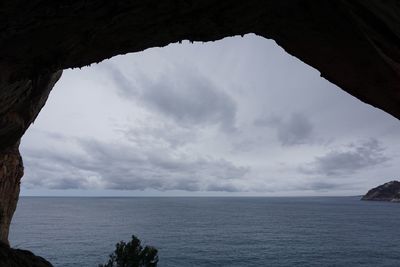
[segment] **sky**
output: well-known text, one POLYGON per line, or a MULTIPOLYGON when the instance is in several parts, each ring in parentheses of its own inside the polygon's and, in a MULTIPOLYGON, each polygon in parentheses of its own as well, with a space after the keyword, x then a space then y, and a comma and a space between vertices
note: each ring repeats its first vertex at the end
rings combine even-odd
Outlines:
POLYGON ((321 77, 318 71, 288 54, 273 41, 251 34, 243 37, 232 37, 214 42, 184 42, 120 56, 83 68, 65 70, 62 77, 51 93, 46 105, 22 139, 21 150, 25 166, 21 195, 30 196, 346 196, 363 194, 369 189, 390 180, 398 179, 400 123, 390 115, 358 100, 321 77))

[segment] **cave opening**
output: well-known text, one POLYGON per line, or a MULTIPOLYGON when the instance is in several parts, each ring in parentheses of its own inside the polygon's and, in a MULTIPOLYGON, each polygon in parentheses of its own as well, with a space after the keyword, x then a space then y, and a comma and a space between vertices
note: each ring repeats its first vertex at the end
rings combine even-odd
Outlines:
MULTIPOLYGON (((250 0, 245 2, 211 1, 84 1, 34 1, 8 1, 0 7, 2 26, 0 38, 0 229, 1 266, 13 261, 45 261, 29 253, 12 249, 8 245, 8 230, 19 196, 20 182, 24 169, 19 150, 20 140, 44 105, 50 92, 64 70, 89 65, 118 55, 170 44, 181 40, 214 41, 225 37, 252 33, 274 40, 291 55, 316 68, 318 72, 305 65, 298 71, 295 58, 278 59, 259 38, 251 35, 238 45, 235 38, 221 41, 231 43, 234 48, 219 42, 211 44, 221 48, 193 49, 194 58, 185 56, 186 42, 178 48, 182 53, 173 52, 175 44, 164 49, 171 55, 153 56, 153 63, 139 62, 141 57, 151 57, 152 49, 134 57, 135 66, 118 57, 92 68, 76 72, 67 70, 35 125, 23 139, 22 148, 27 165, 19 210, 32 211, 28 217, 19 212, 13 225, 12 243, 29 247, 36 252, 38 243, 26 244, 26 240, 54 239, 60 233, 61 223, 66 221, 65 229, 79 237, 73 245, 84 244, 85 249, 93 249, 88 232, 70 228, 78 221, 91 227, 95 225, 89 218, 104 219, 105 225, 126 223, 100 211, 97 217, 80 216, 81 207, 72 202, 69 209, 50 200, 46 213, 35 212, 36 199, 25 200, 28 195, 61 195, 66 192, 71 195, 139 193, 150 194, 180 194, 275 195, 313 194, 325 195, 335 192, 342 195, 358 192, 396 173, 398 121, 344 94, 322 79, 319 74, 353 96, 400 119, 399 46, 399 6, 396 1, 268 1, 250 0), (45 216, 64 213, 71 216, 57 216, 44 220, 45 216), (20 243, 14 233, 24 233, 20 243)), ((396 243, 383 247, 371 233, 379 233, 379 237, 386 242, 394 240, 398 219, 394 217, 390 228, 372 211, 368 228, 357 227, 342 236, 360 241, 348 262, 380 265, 382 257, 396 262, 396 243), (358 258, 361 244, 368 244, 366 257, 358 258)), ((342 242, 330 247, 335 253, 321 253, 314 258, 338 263, 337 248, 345 249, 342 242)), ((295 248, 275 251, 275 255, 286 257, 295 248)), ((333 230, 342 230, 356 210, 333 230)), ((210 247, 214 257, 226 253, 210 247)), ((160 211, 160 217, 169 215, 167 206, 160 211)), ((53 243, 43 255, 61 246, 53 243)), ((313 251, 326 248, 324 242, 314 247, 313 251)), ((314 229, 321 230, 319 237, 326 234, 318 223, 314 229)), ((79 254, 69 253, 66 260, 71 260, 79 254)), ((279 222, 279 228, 287 218, 285 213, 279 222)), ((337 240, 338 235, 334 234, 325 240, 337 240)), ((97 200, 91 202, 92 207, 98 207, 97 200)), ((195 212, 189 219, 198 218, 195 212)))
MULTIPOLYGON (((66 70, 52 92, 48 102, 23 139, 21 148, 25 163, 25 177, 22 184, 22 195, 52 194, 71 195, 227 195, 317 195, 358 194, 373 185, 382 182, 375 172, 381 172, 388 156, 396 151, 395 137, 399 128, 397 120, 347 94, 320 76, 318 71, 288 54, 273 41, 252 34, 205 43, 184 42, 117 57, 82 69, 66 70), (350 155, 349 166, 337 166, 350 155), (354 173, 352 181, 336 178, 348 176, 354 173)), ((389 176, 395 174, 396 168, 385 166, 385 173, 389 176)))
MULTIPOLYGON (((354 195, 396 173, 396 168, 389 159, 397 150, 396 135, 400 129, 395 118, 362 102, 341 90, 320 76, 318 71, 288 54, 273 41, 251 34, 208 43, 191 43, 187 41, 162 48, 154 48, 138 53, 115 57, 104 62, 80 69, 66 70, 52 92, 46 105, 22 139, 21 151, 25 165, 25 175, 22 181, 20 209, 30 209, 29 196, 261 196, 354 195)), ((44 229, 25 228, 22 223, 26 218, 21 217, 17 209, 10 239, 14 243, 25 247, 56 262, 46 247, 37 248, 29 242, 43 235, 44 229)), ((71 242, 83 233, 75 232, 77 226, 72 223, 63 229, 64 238, 52 230, 45 234, 50 246, 63 246, 55 241, 71 242)), ((55 221, 51 214, 38 214, 37 218, 30 218, 32 225, 40 225, 39 221, 55 221)), ((104 240, 115 241, 115 236, 105 233, 104 240)), ((94 220, 104 221, 103 217, 94 220)))

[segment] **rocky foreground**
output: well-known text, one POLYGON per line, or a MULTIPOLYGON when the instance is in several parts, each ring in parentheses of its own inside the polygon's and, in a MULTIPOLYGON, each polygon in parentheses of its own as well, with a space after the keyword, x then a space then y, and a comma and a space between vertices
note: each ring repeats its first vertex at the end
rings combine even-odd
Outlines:
POLYGON ((391 181, 389 182, 384 184, 370 190, 360 199, 362 200, 382 201, 399 202, 400 202, 400 182, 396 181, 391 181))
POLYGON ((41 257, 35 255, 29 251, 18 249, 14 249, 5 244, 0 242, 0 266, 3 267, 52 267, 54 266, 41 257))

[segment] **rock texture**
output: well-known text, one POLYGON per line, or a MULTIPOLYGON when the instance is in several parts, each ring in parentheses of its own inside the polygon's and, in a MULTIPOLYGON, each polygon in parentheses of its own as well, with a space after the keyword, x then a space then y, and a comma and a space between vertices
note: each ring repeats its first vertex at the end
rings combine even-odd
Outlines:
POLYGON ((13 214, 14 214, 19 196, 20 188, 20 181, 23 175, 23 166, 22 159, 19 153, 18 147, 19 143, 15 145, 3 150, 0 153, 0 238, 1 242, 8 244, 8 240, 9 228, 13 214))
POLYGON ((7 244, 0 243, 0 266, 5 267, 54 267, 50 263, 41 257, 35 255, 29 251, 17 249, 11 249, 7 244))
POLYGON ((385 201, 396 202, 400 202, 400 182, 396 181, 393 181, 386 183, 370 190, 367 193, 367 194, 362 197, 361 200, 385 201))
POLYGON ((41 0, 3 0, 0 4, 0 154, 2 170, 0 178, 0 241, 7 242, 8 225, 16 205, 22 166, 18 151, 19 140, 36 117, 46 101, 51 89, 59 78, 63 69, 85 66, 119 54, 141 51, 149 47, 162 46, 185 39, 193 41, 213 41, 229 36, 251 33, 273 39, 289 53, 320 71, 322 76, 361 100, 400 118, 400 3, 396 0, 346 0, 326 1, 304 0, 258 0, 236 1, 204 0, 131 0, 121 1, 99 0, 59 0, 55 1, 41 0), (4 155, 10 155, 16 160, 10 160, 4 155))
MULTIPOLYGON (((9 121, 23 99, 30 99, 30 84, 34 87, 37 80, 48 80, 50 85, 57 72, 67 68, 81 67, 120 54, 139 51, 156 46, 162 46, 185 39, 193 41, 211 41, 229 36, 255 33, 266 38, 272 38, 289 53, 319 70, 322 76, 363 101, 382 109, 400 119, 400 3, 396 0, 348 0, 326 1, 304 0, 249 0, 245 1, 193 0, 154 0, 132 1, 87 0, 83 1, 5 0, 0 3, 0 121, 9 121)), ((12 128, 0 131, 0 149, 16 142, 25 131, 12 128)), ((17 119, 11 119, 23 129, 29 126, 24 119, 20 123, 17 119)))

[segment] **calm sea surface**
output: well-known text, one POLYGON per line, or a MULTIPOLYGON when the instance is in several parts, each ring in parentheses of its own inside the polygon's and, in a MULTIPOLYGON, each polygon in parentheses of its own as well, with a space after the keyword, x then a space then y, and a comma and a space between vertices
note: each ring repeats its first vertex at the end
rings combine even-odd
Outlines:
POLYGON ((56 266, 95 266, 105 262, 108 256, 114 249, 114 244, 120 240, 129 240, 133 233, 146 243, 159 249, 159 266, 324 266, 400 266, 400 204, 377 202, 363 202, 354 197, 328 198, 122 198, 48 198, 26 197, 21 199, 12 225, 10 237, 13 246, 30 250, 46 258, 56 266))

